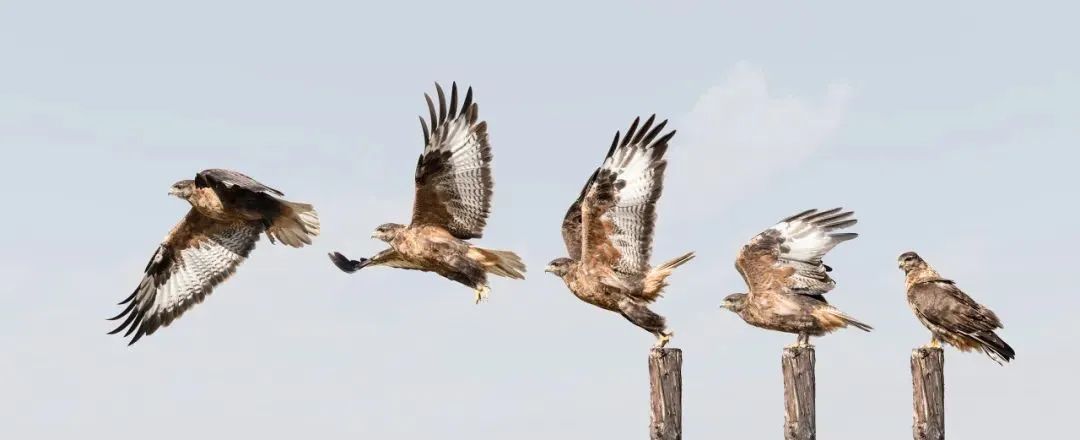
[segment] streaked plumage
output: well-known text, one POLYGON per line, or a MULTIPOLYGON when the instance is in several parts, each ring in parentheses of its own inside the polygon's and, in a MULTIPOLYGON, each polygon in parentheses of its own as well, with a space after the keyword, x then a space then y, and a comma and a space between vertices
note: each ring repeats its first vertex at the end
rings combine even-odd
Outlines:
POLYGON ((131 344, 169 324, 194 305, 200 303, 219 284, 233 274, 239 264, 248 257, 262 233, 266 233, 272 243, 279 242, 294 247, 306 246, 320 231, 318 216, 311 205, 280 200, 284 194, 235 171, 210 169, 197 174, 194 180, 184 180, 173 185, 169 194, 186 200, 193 206, 182 221, 174 227, 159 246, 144 270, 145 276, 133 293, 121 303, 127 307, 111 320, 125 319, 110 335, 126 330, 125 336, 134 334, 131 344))
POLYGON ((663 317, 651 311, 647 306, 658 298, 667 285, 666 279, 674 269, 693 258, 693 253, 689 253, 654 268, 649 266, 656 213, 656 203, 662 192, 664 173, 667 163, 663 156, 675 131, 660 135, 668 121, 653 126, 655 114, 642 124, 637 118, 623 137, 617 132, 601 167, 594 172, 563 219, 562 233, 569 257, 556 259, 549 264, 547 270, 562 278, 574 295, 585 302, 607 310, 619 313, 631 322, 657 336, 657 346, 663 346, 673 334, 667 327, 663 317))
POLYGON ((371 237, 388 242, 392 246, 369 259, 351 260, 337 252, 330 253, 330 259, 342 270, 350 274, 364 267, 376 265, 433 272, 474 289, 476 302, 483 300, 489 291, 487 273, 517 279, 524 279, 525 266, 517 255, 511 252, 485 249, 473 246, 465 240, 481 237, 490 211, 493 186, 491 171, 492 152, 488 140, 487 123, 478 119, 478 104, 473 102, 472 89, 468 89, 459 112, 457 83, 452 86, 449 107, 443 89, 437 83, 438 109, 429 96, 425 94, 430 120, 420 119, 425 145, 416 165, 414 207, 410 226, 388 223, 378 227, 371 237))
POLYGON ((1015 358, 1015 351, 993 331, 1004 327, 994 312, 976 302, 956 286, 954 281, 941 277, 927 262, 914 252, 906 252, 898 258, 899 266, 905 273, 908 304, 920 322, 930 330, 932 337, 929 347, 940 347, 941 340, 963 351, 980 350, 997 363, 1002 364, 1015 358))
POLYGON ((736 260, 736 268, 742 276, 750 292, 733 294, 725 298, 722 307, 731 310, 751 325, 767 329, 798 334, 796 345, 809 345, 809 336, 819 336, 851 325, 869 332, 871 327, 856 320, 828 304, 823 295, 834 288, 836 282, 827 274, 833 269, 823 263, 821 258, 839 243, 856 238, 858 234, 833 232, 857 224, 852 212, 842 212, 841 207, 825 211, 808 210, 782 220, 777 224, 754 237, 742 248, 736 260))

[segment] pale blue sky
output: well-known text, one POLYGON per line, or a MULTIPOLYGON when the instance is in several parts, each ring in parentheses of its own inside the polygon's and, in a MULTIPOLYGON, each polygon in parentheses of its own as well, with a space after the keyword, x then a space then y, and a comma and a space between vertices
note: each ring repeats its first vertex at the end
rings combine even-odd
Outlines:
POLYGON ((828 439, 904 438, 910 434, 909 349, 929 339, 904 302, 896 255, 914 249, 1002 317, 1018 360, 1003 368, 979 355, 947 351, 948 431, 952 438, 1054 437, 1066 432, 1080 387, 1073 371, 1079 358, 1075 327, 1076 182, 1080 81, 1075 5, 1032 2, 1007 6, 977 2, 684 2, 339 2, 0 1, 0 139, 4 212, 0 237, 0 438, 243 438, 544 439, 647 438, 647 351, 653 338, 617 316, 577 301, 542 265, 565 252, 558 231, 561 216, 611 141, 635 116, 657 113, 680 131, 671 144, 667 189, 660 203, 655 260, 695 249, 700 257, 678 271, 656 310, 667 316, 685 356, 685 438, 779 438, 782 420, 780 350, 794 338, 749 327, 717 306, 724 295, 744 288, 731 263, 740 244, 776 220, 805 208, 843 206, 856 210, 861 238, 840 246, 827 257, 839 285, 829 299, 843 310, 877 327, 871 334, 847 330, 818 340, 818 432, 828 439), (377 224, 409 218, 412 168, 422 145, 416 116, 426 112, 421 94, 453 81, 473 86, 496 153, 494 210, 481 245, 519 251, 530 268, 527 281, 494 280, 491 302, 475 307, 468 289, 429 274, 375 268, 346 277, 324 257, 332 249, 359 256, 382 248, 367 236, 377 224), (188 207, 165 194, 170 184, 211 166, 237 169, 320 209, 324 231, 313 247, 297 250, 262 242, 233 278, 176 323, 132 347, 104 332, 159 241, 188 207))

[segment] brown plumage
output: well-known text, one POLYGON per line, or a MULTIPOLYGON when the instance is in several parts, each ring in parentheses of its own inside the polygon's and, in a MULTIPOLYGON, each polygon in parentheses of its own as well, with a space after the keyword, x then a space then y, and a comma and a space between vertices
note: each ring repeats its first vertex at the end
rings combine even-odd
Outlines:
POLYGON ((545 270, 562 278, 574 295, 588 303, 607 310, 619 313, 631 322, 657 336, 657 347, 666 344, 673 334, 667 327, 663 317, 649 310, 647 305, 659 297, 666 286, 666 278, 678 267, 694 257, 693 253, 688 253, 654 268, 649 266, 656 213, 656 203, 661 194, 666 161, 663 156, 675 131, 659 136, 668 121, 653 126, 655 114, 642 124, 636 119, 623 138, 617 133, 601 167, 594 172, 564 217, 561 232, 570 257, 554 259, 545 270))
POLYGON ((749 293, 736 293, 725 298, 722 307, 734 312, 751 325, 766 329, 798 334, 795 345, 808 346, 810 336, 819 336, 851 325, 866 331, 872 330, 870 326, 860 322, 828 304, 823 295, 834 287, 835 283, 828 274, 832 269, 823 263, 822 258, 827 252, 840 243, 857 237, 856 233, 837 233, 831 232, 857 224, 852 212, 842 212, 841 207, 825 211, 808 210, 785 219, 754 237, 741 250, 736 260, 736 268, 742 276, 749 289, 749 293))
POLYGON ((1015 358, 1015 351, 993 331, 1004 327, 994 312, 979 304, 957 287, 954 281, 943 278, 924 260, 914 252, 906 252, 898 258, 899 267, 905 272, 908 304, 920 322, 930 330, 932 337, 928 347, 940 347, 941 340, 963 351, 980 350, 997 363, 1002 364, 1015 358))
POLYGON ((489 291, 487 273, 520 280, 524 278, 525 266, 514 252, 485 249, 473 246, 465 240, 481 237, 490 210, 493 185, 491 174, 492 153, 488 140, 487 123, 478 119, 478 105, 473 102, 472 89, 468 89, 459 113, 457 83, 452 86, 449 107, 443 90, 437 83, 438 110, 429 95, 425 94, 430 120, 419 118, 426 147, 417 162, 415 174, 415 195, 412 219, 409 226, 391 223, 380 225, 371 236, 388 243, 392 246, 369 259, 351 260, 336 251, 330 254, 333 264, 349 274, 365 267, 378 265, 431 272, 473 288, 477 304, 486 297, 489 291))
POLYGON ((126 330, 125 337, 134 333, 131 344, 165 326, 210 294, 214 287, 231 276, 242 261, 247 258, 261 234, 265 232, 271 242, 279 242, 294 247, 306 246, 321 231, 317 214, 311 205, 291 202, 278 198, 285 195, 238 172, 211 168, 197 174, 195 179, 177 182, 170 188, 170 194, 187 201, 193 206, 183 220, 171 230, 146 266, 144 277, 133 293, 119 305, 127 305, 125 309, 111 320, 125 319, 110 335, 126 330))

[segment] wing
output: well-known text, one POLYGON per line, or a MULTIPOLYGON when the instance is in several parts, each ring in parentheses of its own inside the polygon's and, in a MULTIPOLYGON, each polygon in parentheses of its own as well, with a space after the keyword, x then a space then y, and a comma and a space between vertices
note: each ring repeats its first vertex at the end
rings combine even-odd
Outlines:
POLYGON ((429 269, 420 264, 407 260, 393 248, 389 248, 374 255, 367 264, 372 265, 379 265, 402 269, 417 270, 429 270, 429 269))
POLYGON ((420 120, 425 140, 425 150, 419 157, 415 175, 416 190, 412 221, 413 225, 433 225, 442 227, 459 239, 480 238, 490 209, 493 186, 490 167, 492 158, 485 121, 478 121, 478 105, 472 101, 472 88, 468 89, 459 114, 457 107, 458 90, 455 83, 452 87, 450 105, 448 110, 443 89, 436 83, 439 105, 437 116, 431 98, 425 94, 429 110, 431 129, 422 117, 420 120))
POLYGON ((971 336, 981 332, 988 332, 1002 327, 1000 320, 993 312, 979 304, 948 280, 934 280, 913 285, 910 289, 909 295, 913 308, 925 319, 933 324, 953 332, 971 336))
POLYGON ((216 189, 241 189, 257 193, 262 193, 281 197, 285 195, 280 191, 264 185, 253 179, 241 173, 229 170, 219 169, 209 169, 201 172, 196 175, 195 182, 198 187, 210 187, 216 189))
POLYGON ((329 254, 332 261, 338 268, 347 273, 353 273, 365 267, 379 265, 402 269, 417 270, 430 270, 420 264, 407 260, 393 248, 389 248, 378 253, 371 258, 362 258, 359 260, 350 260, 342 254, 337 252, 333 252, 329 254))
POLYGON ((640 120, 636 119, 623 138, 617 133, 602 165, 595 174, 582 202, 583 254, 582 260, 588 264, 609 267, 619 274, 633 278, 642 276, 649 268, 656 204, 661 194, 666 161, 663 156, 675 131, 659 136, 668 121, 653 126, 655 114, 639 127, 640 120))
POLYGON ((581 206, 587 192, 596 178, 599 172, 599 168, 590 176, 575 202, 569 208, 564 217, 562 224, 562 235, 569 257, 576 261, 581 259, 582 249, 582 211, 581 206))
POLYGON ((783 220, 754 237, 741 250, 736 260, 736 267, 750 289, 750 293, 771 291, 820 297, 835 287, 835 282, 827 275, 831 268, 822 262, 822 257, 839 243, 858 237, 856 233, 834 233, 833 231, 849 227, 857 223, 851 211, 843 212, 841 207, 825 211, 808 210, 783 220))
POLYGON ((122 312, 110 320, 126 319, 111 334, 126 330, 125 336, 135 334, 129 345, 133 344, 145 335, 153 334, 158 328, 166 326, 211 293, 214 287, 232 275, 238 265, 249 255, 263 229, 258 223, 225 223, 213 221, 192 209, 187 215, 169 234, 157 250, 146 267, 144 277, 133 293, 119 305, 128 304, 122 312))

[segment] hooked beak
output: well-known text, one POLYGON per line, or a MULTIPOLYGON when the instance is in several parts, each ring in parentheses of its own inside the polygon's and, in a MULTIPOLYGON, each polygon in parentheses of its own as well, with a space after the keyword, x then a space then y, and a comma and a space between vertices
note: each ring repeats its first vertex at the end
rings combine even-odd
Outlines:
POLYGON ((378 239, 378 236, 376 232, 373 232, 370 237, 372 239, 378 239))
POLYGON ((170 196, 172 196, 179 197, 180 192, 178 188, 170 188, 168 194, 170 196))
POLYGON ((553 265, 548 265, 543 272, 555 274, 555 268, 553 265))

